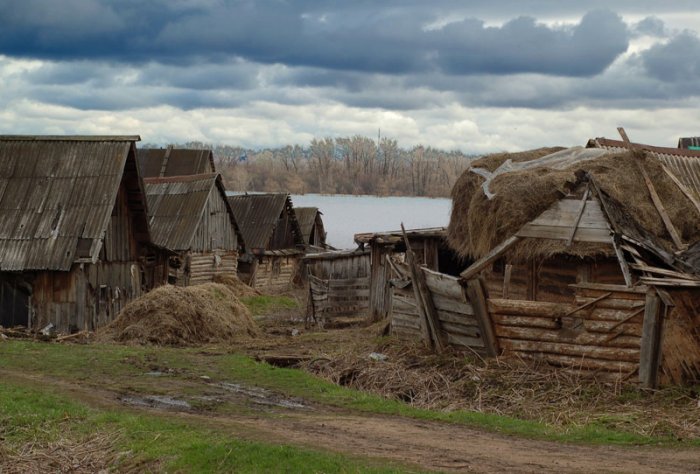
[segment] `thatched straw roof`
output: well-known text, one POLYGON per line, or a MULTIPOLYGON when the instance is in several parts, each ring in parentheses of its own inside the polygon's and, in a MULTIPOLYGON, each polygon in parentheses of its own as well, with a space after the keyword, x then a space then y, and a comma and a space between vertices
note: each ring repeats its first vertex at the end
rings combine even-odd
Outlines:
MULTIPOLYGON (((492 155, 474 161, 458 180, 452 191, 453 208, 448 231, 448 243, 462 257, 480 258, 550 207, 556 201, 568 195, 581 194, 586 180, 591 176, 614 211, 627 235, 653 241, 655 245, 669 252, 677 251, 650 196, 639 167, 643 167, 652 179, 655 188, 671 220, 686 245, 700 240, 700 216, 688 199, 664 171, 660 162, 641 151, 613 153, 587 161, 577 162, 563 169, 534 168, 497 175, 491 182, 489 188, 496 196, 489 200, 481 188, 485 178, 469 170, 474 167, 493 171, 508 159, 517 162, 533 160, 560 150, 562 148, 544 148, 521 153, 492 155)), ((563 240, 539 239, 524 239, 509 252, 509 258, 515 262, 561 254, 584 256, 611 255, 614 251, 609 245, 580 242, 567 247, 563 240)))

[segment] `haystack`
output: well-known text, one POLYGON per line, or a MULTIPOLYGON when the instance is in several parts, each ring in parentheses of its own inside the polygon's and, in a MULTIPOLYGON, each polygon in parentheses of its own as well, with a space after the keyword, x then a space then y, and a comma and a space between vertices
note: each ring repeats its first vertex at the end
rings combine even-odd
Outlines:
POLYGON ((230 342, 242 336, 257 336, 259 331, 248 310, 237 298, 235 293, 227 286, 215 282, 187 287, 179 287, 167 285, 158 288, 129 303, 120 313, 116 319, 103 330, 102 337, 108 340, 146 344, 179 346, 205 343, 230 342))
POLYGON ((216 274, 213 278, 214 283, 222 284, 228 287, 238 298, 242 297, 257 296, 261 295, 262 293, 246 284, 236 276, 231 275, 216 274))
MULTIPOLYGON (((690 205, 688 199, 665 173, 660 162, 640 151, 606 155, 557 170, 541 167, 501 174, 492 179, 489 189, 496 196, 488 200, 481 187, 486 179, 468 169, 459 178, 452 191, 453 208, 448 231, 448 243, 463 257, 480 258, 550 207, 556 201, 567 195, 581 195, 587 179, 593 179, 625 227, 626 233, 646 240, 650 240, 671 253, 675 248, 645 185, 640 166, 653 178, 653 184, 671 219, 684 242, 691 243, 700 240, 700 217, 690 205)), ((575 243, 568 248, 563 240, 524 239, 509 252, 510 261, 521 261, 564 253, 581 257, 611 255, 612 247, 600 244, 575 243)), ((471 168, 481 168, 492 172, 508 159, 519 162, 537 159, 561 149, 541 149, 523 153, 492 155, 472 162, 471 168)))

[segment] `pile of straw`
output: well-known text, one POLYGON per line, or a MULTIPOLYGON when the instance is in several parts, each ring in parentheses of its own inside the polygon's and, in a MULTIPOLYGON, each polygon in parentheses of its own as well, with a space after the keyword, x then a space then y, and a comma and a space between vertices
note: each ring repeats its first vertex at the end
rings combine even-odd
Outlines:
POLYGON ((230 287, 216 283, 184 287, 167 285, 157 288, 126 305, 117 318, 102 331, 102 337, 109 340, 134 343, 177 346, 232 341, 243 336, 257 336, 259 331, 248 310, 238 299, 230 287))
MULTIPOLYGON (((579 163, 563 170, 537 168, 502 174, 493 179, 489 188, 496 196, 489 201, 481 187, 485 179, 467 169, 452 189, 453 208, 448 231, 448 242, 459 255, 470 258, 480 258, 566 195, 581 195, 582 182, 586 173, 594 179, 608 199, 625 218, 624 226, 634 233, 642 232, 653 239, 656 244, 668 251, 676 250, 651 198, 640 171, 642 166, 653 179, 653 183, 673 223, 685 242, 694 242, 700 239, 700 218, 686 197, 665 173, 659 161, 640 151, 605 155, 595 159, 579 163)), ((598 244, 576 243, 568 249, 563 241, 526 239, 509 253, 511 261, 522 261, 537 257, 545 257, 560 253, 582 256, 609 255, 612 249, 598 244)), ((537 159, 559 150, 550 148, 521 153, 493 155, 474 161, 470 167, 493 171, 509 158, 515 162, 537 159)))

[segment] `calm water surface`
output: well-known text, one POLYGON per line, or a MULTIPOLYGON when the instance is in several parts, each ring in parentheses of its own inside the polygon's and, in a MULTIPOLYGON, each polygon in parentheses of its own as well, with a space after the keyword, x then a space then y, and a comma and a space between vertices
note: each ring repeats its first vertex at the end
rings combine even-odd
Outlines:
POLYGON ((357 233, 397 230, 403 221, 405 228, 439 227, 448 225, 451 208, 451 200, 440 198, 395 197, 307 194, 303 195, 292 195, 294 207, 318 207, 322 212, 328 243, 337 248, 354 248, 353 235, 357 233))

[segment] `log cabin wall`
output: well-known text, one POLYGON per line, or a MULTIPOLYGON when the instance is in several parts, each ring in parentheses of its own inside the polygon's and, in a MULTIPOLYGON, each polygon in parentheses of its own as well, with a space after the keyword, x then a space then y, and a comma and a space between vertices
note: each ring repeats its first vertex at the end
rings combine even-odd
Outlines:
POLYGON ((238 258, 238 252, 234 251, 214 250, 214 251, 202 253, 190 253, 187 257, 187 261, 186 265, 187 273, 183 279, 183 285, 193 285, 212 282, 216 275, 227 275, 234 276, 237 274, 238 258))
POLYGON ((489 312, 493 320, 498 343, 504 354, 516 355, 525 358, 542 360, 551 364, 574 369, 599 371, 610 378, 632 379, 639 366, 641 337, 647 288, 630 289, 623 286, 581 283, 576 287, 575 304, 489 298, 488 303, 489 312))
POLYGON ((291 289, 293 277, 296 273, 299 260, 299 256, 280 256, 266 255, 257 258, 256 262, 253 266, 251 281, 250 285, 255 288, 264 292, 283 292, 291 289))

